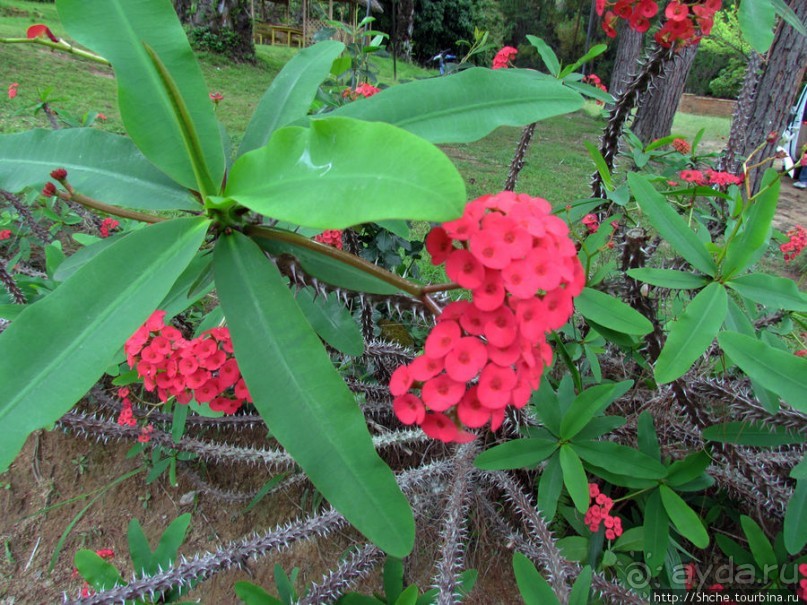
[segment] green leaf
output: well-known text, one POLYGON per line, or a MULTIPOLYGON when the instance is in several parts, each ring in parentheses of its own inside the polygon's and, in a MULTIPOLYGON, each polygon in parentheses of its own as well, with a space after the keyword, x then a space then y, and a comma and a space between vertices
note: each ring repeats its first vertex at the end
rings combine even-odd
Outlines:
POLYGON ((727 292, 722 284, 712 283, 697 294, 685 308, 682 314, 670 325, 668 337, 655 365, 654 372, 656 380, 659 384, 669 383, 686 373, 697 359, 703 354, 715 338, 727 315, 727 292))
POLYGON ((628 180, 631 190, 641 209, 653 227, 658 231, 660 236, 670 244, 672 248, 694 267, 707 275, 715 275, 717 268, 714 260, 704 245, 697 237, 684 220, 670 205, 664 196, 656 190, 647 178, 635 173, 628 173, 628 180))
POLYGON ((459 217, 465 205, 465 188, 461 177, 449 159, 436 147, 409 133, 385 124, 364 122, 343 118, 327 118, 313 121, 310 128, 288 127, 276 131, 267 145, 240 157, 233 167, 228 179, 226 194, 250 209, 270 217, 312 227, 339 229, 362 223, 388 219, 408 219, 440 222, 459 217))
POLYGON ((321 83, 328 77, 334 60, 341 54, 345 47, 343 43, 333 40, 327 40, 302 50, 291 59, 274 79, 260 101, 248 125, 238 151, 238 156, 265 145, 274 131, 306 116, 321 83))
POLYGON ((513 557, 513 567, 519 592, 524 601, 525 605, 560 605, 559 601, 551 587, 527 557, 518 552, 514 552, 513 557))
POLYGON ((130 234, 102 252, 90 263, 84 266, 47 297, 28 307, 0 336, 0 423, 4 428, 3 444, 0 448, 0 471, 7 468, 30 433, 53 423, 81 398, 100 377, 120 347, 150 315, 191 260, 202 243, 209 221, 190 217, 159 223, 130 234))
POLYGON ((605 44, 598 44, 591 47, 587 53, 586 53, 576 61, 564 68, 560 75, 561 78, 565 78, 568 75, 573 72, 579 67, 591 60, 604 53, 609 47, 605 44))
POLYGON ((637 427, 637 436, 639 451, 656 460, 661 460, 660 446, 654 424, 653 415, 648 411, 644 411, 639 415, 637 427))
POLYGON ((807 311, 807 298, 799 290, 795 282, 790 279, 759 273, 740 276, 725 283, 742 296, 773 309, 780 309, 803 312, 807 311))
POLYGON ((803 443, 807 442, 807 435, 791 432, 785 427, 767 424, 763 422, 741 422, 728 422, 711 426, 703 430, 703 438, 709 440, 722 443, 731 443, 741 445, 761 447, 778 447, 784 445, 803 443))
POLYGON ((656 286, 672 289, 698 289, 703 287, 709 282, 705 277, 681 271, 666 269, 644 268, 636 268, 627 270, 627 274, 634 279, 656 286))
POLYGON ((795 556, 802 552, 807 542, 807 480, 801 479, 796 482, 796 486, 788 503, 785 515, 783 531, 785 546, 787 550, 790 554, 795 556))
POLYGON ((567 444, 560 447, 559 454, 560 465, 563 473, 563 481, 578 511, 584 513, 588 508, 590 498, 588 488, 588 482, 583 465, 574 448, 567 444))
POLYGON ((776 568, 778 564, 772 545, 758 524, 751 518, 745 515, 741 515, 740 520, 741 526, 748 540, 750 550, 757 564, 761 570, 776 568))
POLYGON ((396 287, 375 277, 360 269, 308 248, 290 242, 264 238, 256 238, 256 243, 262 248, 276 256, 287 254, 297 259, 304 270, 310 275, 326 283, 339 287, 360 292, 376 294, 397 294, 401 293, 396 287))
MULTIPOLYGON (((772 221, 776 211, 781 181, 778 174, 775 170, 767 169, 763 175, 759 193, 756 198, 748 213, 747 220, 741 233, 729 243, 722 269, 723 276, 729 278, 746 268, 766 246, 770 238, 772 221)), ((757 2, 761 0, 743 0, 743 6, 750 1, 757 2)))
POLYGON ((583 317, 617 332, 633 335, 643 335, 649 333, 654 329, 652 323, 640 313, 622 301, 600 291, 586 287, 574 301, 575 309, 580 312, 583 317))
POLYGON ((236 232, 219 240, 214 255, 214 268, 218 295, 231 331, 236 356, 257 408, 275 437, 303 469, 323 496, 371 541, 393 556, 404 557, 411 551, 414 540, 414 522, 412 513, 389 468, 376 453, 362 414, 298 306, 277 269, 249 239, 236 232))
POLYGON ((394 557, 387 557, 383 569, 383 579, 384 593, 387 603, 394 603, 402 592, 404 579, 404 570, 402 560, 394 557))
POLYGON ((637 526, 624 531, 622 535, 614 542, 612 550, 616 552, 632 552, 642 550, 644 545, 644 526, 637 526))
POLYGON ((702 549, 707 547, 709 543, 709 536, 700 519, 696 513, 686 503, 678 494, 664 484, 659 486, 659 493, 666 512, 673 525, 680 534, 691 542, 697 547, 702 549))
POLYGON ((604 435, 626 424, 626 420, 624 417, 607 415, 609 416, 600 416, 593 419, 576 435, 575 440, 580 442, 584 441, 595 440, 604 435))
POLYGON ((669 543, 669 518, 666 513, 658 489, 650 493, 645 506, 643 527, 645 540, 643 549, 645 562, 649 569, 652 577, 656 576, 662 569, 669 543))
POLYGON ((284 605, 284 603, 276 598, 260 587, 250 582, 244 581, 235 582, 234 589, 237 597, 246 605, 284 605))
POLYGON ((764 54, 770 47, 774 37, 773 29, 776 17, 776 12, 770 0, 742 0, 738 11, 739 22, 743 36, 756 52, 764 54))
POLYGON ((542 39, 536 36, 527 34, 526 38, 537 51, 551 75, 557 78, 560 73, 560 64, 556 55, 549 45, 542 39))
POLYGON ((387 601, 392 602, 396 605, 416 605, 418 596, 418 587, 414 585, 407 587, 394 601, 387 601))
POLYGON ((493 447, 483 452, 475 459, 474 463, 478 468, 486 470, 501 470, 533 467, 553 454, 558 447, 557 440, 537 438, 517 439, 493 447))
POLYGON ((568 536, 557 541, 557 545, 561 552, 563 557, 572 561, 582 562, 588 559, 589 552, 589 539, 579 536, 568 536))
POLYGON ((52 131, 37 129, 21 133, 0 136, 0 182, 5 190, 17 192, 28 186, 40 189, 49 179, 49 173, 56 168, 66 168, 71 185, 76 191, 114 206, 155 210, 192 210, 201 208, 186 189, 178 185, 154 167, 128 138, 89 128, 71 128, 52 131))
POLYGON ((633 386, 633 381, 629 380, 618 383, 604 384, 590 387, 577 396, 563 416, 560 428, 560 436, 565 440, 571 440, 596 416, 600 414, 616 399, 621 396, 633 386))
POLYGON ((596 467, 600 467, 611 472, 639 479, 660 479, 666 475, 667 469, 658 461, 635 449, 612 442, 605 441, 573 443, 572 447, 583 460, 596 467))
POLYGON ((614 186, 611 174, 607 163, 597 147, 592 142, 584 141, 583 143, 594 163, 606 189, 613 190, 614 186))
POLYGON ((9 321, 12 321, 16 319, 22 311, 24 311, 27 305, 13 304, 0 304, 0 317, 9 321))
POLYGON ((76 552, 74 559, 74 563, 76 568, 80 574, 95 590, 99 591, 127 584, 121 577, 119 571, 110 563, 91 550, 82 549, 76 552))
POLYGON ((591 85, 582 83, 583 82, 572 81, 568 79, 564 81, 564 85, 584 96, 591 99, 600 101, 605 104, 613 104, 615 100, 611 94, 591 85))
POLYGON ((557 80, 530 70, 471 68, 446 77, 418 80, 399 86, 394 86, 358 103, 350 103, 335 110, 331 115, 357 118, 369 121, 383 121, 409 131, 433 143, 463 143, 478 140, 501 126, 524 126, 531 123, 578 110, 583 104, 583 98, 557 80))
POLYGON ((715 533, 715 541, 723 553, 735 561, 733 563, 740 565, 747 565, 754 566, 754 560, 751 554, 738 543, 734 540, 720 533, 715 533))
POLYGON ((807 400, 804 396, 807 391, 807 360, 770 346, 752 337, 730 332, 719 334, 718 341, 723 350, 751 379, 780 396, 797 410, 807 413, 807 400))
POLYGON ((563 483, 563 474, 559 459, 559 453, 555 453, 548 461, 541 475, 538 486, 538 492, 537 503, 538 507, 548 521, 554 519, 557 509, 558 501, 562 491, 563 483))
POLYGON ((183 186, 192 189, 202 186, 208 194, 214 194, 224 175, 225 163, 218 125, 200 69, 171 4, 167 2, 134 2, 127 0, 58 0, 57 7, 64 26, 77 41, 101 54, 113 64, 118 85, 118 100, 123 121, 131 138, 140 149, 157 167, 183 186), (159 56, 159 63, 152 59, 159 56))
POLYGON ((710 464, 712 459, 706 451, 701 451, 689 455, 684 459, 675 461, 669 466, 665 482, 669 485, 675 487, 687 484, 701 476, 710 464))
POLYGON ((298 305, 312 327, 319 336, 331 346, 344 354, 356 357, 361 356, 364 351, 364 342, 361 332, 352 316, 334 292, 325 297, 316 296, 312 288, 304 288, 297 291, 295 298, 298 305))
POLYGON ((129 233, 120 233, 100 240, 78 250, 64 261, 54 273, 53 279, 60 282, 65 280, 83 266, 92 260, 95 256, 127 235, 129 233))
POLYGON ((801 21, 795 11, 782 0, 770 0, 777 14, 786 22, 794 28, 797 32, 803 36, 807 36, 807 28, 801 21))
POLYGON ((581 571, 574 583, 568 601, 568 605, 587 605, 589 601, 588 602, 589 593, 591 589, 592 569, 590 566, 585 566, 581 571))
POLYGON ((185 513, 173 520, 161 537, 158 545, 154 552, 151 563, 152 567, 151 574, 156 573, 158 569, 164 569, 168 567, 176 560, 179 549, 185 539, 191 518, 190 513, 185 513))
POLYGON ((147 538, 138 519, 134 518, 129 521, 127 534, 130 557, 132 561, 134 572, 137 577, 144 577, 152 573, 152 552, 147 538))

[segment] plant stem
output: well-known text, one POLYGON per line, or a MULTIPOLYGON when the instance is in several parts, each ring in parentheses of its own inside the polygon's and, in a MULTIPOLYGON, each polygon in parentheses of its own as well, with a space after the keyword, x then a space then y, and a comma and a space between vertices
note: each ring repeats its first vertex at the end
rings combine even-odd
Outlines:
POLYGON ((101 56, 76 48, 60 38, 59 43, 41 38, 0 38, 0 43, 11 44, 39 44, 57 50, 78 56, 104 65, 111 66, 110 62, 101 56))
POLYGON ((152 224, 168 220, 167 218, 157 216, 110 205, 91 198, 79 193, 67 191, 58 191, 57 194, 60 199, 67 201, 75 201, 83 206, 109 214, 123 218, 130 219, 152 224))

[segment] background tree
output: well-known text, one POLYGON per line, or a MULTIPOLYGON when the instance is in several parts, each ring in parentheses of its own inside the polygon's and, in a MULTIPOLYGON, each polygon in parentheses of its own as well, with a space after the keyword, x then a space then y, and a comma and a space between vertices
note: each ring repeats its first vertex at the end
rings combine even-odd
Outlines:
POLYGON ((199 0, 193 3, 186 0, 173 0, 175 9, 182 22, 191 26, 189 37, 193 45, 199 49, 228 55, 233 61, 254 63, 255 59, 250 0, 199 0))
POLYGON ((625 22, 621 22, 618 29, 616 56, 608 87, 609 92, 616 97, 632 79, 638 70, 638 61, 641 55, 643 46, 643 34, 631 29, 625 22))

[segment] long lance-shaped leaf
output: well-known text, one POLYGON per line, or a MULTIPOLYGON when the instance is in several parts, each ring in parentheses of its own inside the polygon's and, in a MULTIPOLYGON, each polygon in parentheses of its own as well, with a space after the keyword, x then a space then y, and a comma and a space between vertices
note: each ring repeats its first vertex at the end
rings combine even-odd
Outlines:
MULTIPOLYGON (((226 167, 218 126, 201 72, 171 3, 166 0, 57 0, 57 7, 65 27, 76 40, 100 53, 112 63, 117 79, 120 110, 127 131, 146 157, 177 182, 190 189, 210 187, 204 183, 220 184, 226 167), (160 71, 146 49, 146 45, 153 49, 176 86, 176 93, 170 92, 160 71), (196 133, 204 160, 194 159, 186 135, 188 128, 196 133), (181 98, 188 111, 184 116, 178 111, 177 98, 181 98), (195 174, 203 163, 208 172, 200 181, 195 174)), ((208 193, 217 193, 214 186, 208 193)))
POLYGON ((578 110, 583 105, 583 98, 557 80, 528 70, 471 68, 450 76, 413 82, 389 88, 369 98, 340 107, 332 115, 358 118, 369 121, 381 121, 398 126, 435 143, 451 143, 470 142, 482 138, 500 126, 520 126, 578 110))
POLYGON ((270 217, 312 227, 338 229, 362 223, 390 219, 444 221, 460 216, 465 203, 465 188, 461 177, 449 159, 437 148, 420 138, 393 126, 344 118, 329 118, 312 122, 310 128, 286 127, 277 131, 266 146, 244 155, 237 160, 230 173, 225 194, 250 209, 270 217))
POLYGON ((362 414, 317 337, 302 314, 279 272, 252 241, 237 232, 218 241, 214 256, 214 268, 217 291, 232 335, 235 353, 255 404, 276 438, 301 466, 324 497, 371 541, 393 556, 403 557, 411 551, 414 539, 413 515, 390 470, 375 451, 362 414))
POLYGON ((631 172, 628 176, 630 188, 641 209, 659 233, 672 247, 679 254, 695 268, 708 275, 714 275, 717 269, 714 259, 694 232, 689 227, 682 217, 672 208, 664 197, 653 186, 646 178, 631 172))
POLYGON ((3 439, 0 448, 0 470, 6 469, 32 431, 52 424, 83 396, 100 377, 112 358, 125 341, 150 315, 191 260, 203 241, 208 221, 196 218, 169 221, 153 225, 133 233, 102 252, 91 262, 81 268, 50 295, 26 309, 0 336, 0 423, 3 427, 3 439))
POLYGON ((49 178, 49 173, 56 168, 66 168, 71 185, 83 194, 115 206, 156 210, 193 210, 200 208, 187 189, 177 184, 157 169, 146 159, 129 138, 89 128, 73 128, 54 131, 38 129, 22 133, 0 136, 0 188, 14 192, 30 186, 40 189, 49 178))
POLYGON ((654 371, 657 382, 668 383, 683 375, 706 349, 716 336, 727 315, 727 294, 724 286, 718 283, 712 283, 701 291, 689 304, 678 319, 673 322, 669 331, 669 336, 657 360, 654 371))
POLYGON ((321 83, 329 74, 333 62, 345 48, 343 43, 333 40, 328 40, 302 50, 289 61, 275 78, 261 99, 250 121, 238 151, 239 156, 265 145, 274 131, 299 119, 306 115, 321 83))

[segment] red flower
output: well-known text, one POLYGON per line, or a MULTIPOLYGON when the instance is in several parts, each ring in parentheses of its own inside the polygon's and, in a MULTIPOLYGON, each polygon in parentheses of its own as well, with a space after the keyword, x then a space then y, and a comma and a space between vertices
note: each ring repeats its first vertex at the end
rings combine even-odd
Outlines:
POLYGON ((690 144, 686 140, 679 138, 675 138, 672 143, 673 148, 680 153, 685 155, 690 153, 691 149, 690 144))
POLYGON ((580 222, 588 229, 589 233, 596 233, 599 228, 600 224, 598 219, 596 215, 592 214, 586 214, 580 222))
POLYGON ((7 230, 0 230, 0 241, 10 239, 12 235, 12 234, 11 230, 5 229, 7 230))
POLYGON ((354 92, 358 95, 368 98, 380 92, 380 89, 366 82, 361 84, 356 87, 354 92))
POLYGON ((694 183, 698 185, 707 185, 707 179, 705 175, 699 170, 683 170, 679 172, 679 176, 683 181, 694 183))
POLYGON ((343 233, 341 230, 327 230, 314 237, 314 241, 340 249, 343 249, 342 237, 343 233))
POLYGON ((119 227, 120 223, 116 220, 108 217, 103 220, 99 229, 100 235, 103 239, 109 237, 111 231, 119 227))
POLYGON ((224 96, 222 93, 218 92, 212 92, 208 94, 210 99, 216 106, 223 100, 224 96))
POLYGON ((30 39, 45 37, 49 38, 53 42, 59 42, 59 38, 56 37, 46 25, 42 24, 36 24, 29 27, 27 31, 27 38, 30 39))
POLYGON ((99 112, 96 116, 96 119, 103 121, 105 121, 107 120, 107 116, 103 113, 99 112))
POLYGON ((8 91, 8 97, 9 99, 13 99, 17 96, 18 92, 17 88, 18 88, 19 84, 16 82, 9 84, 8 91))
POLYGON ((57 191, 55 186, 52 182, 47 182, 44 186, 41 192, 43 196, 48 197, 52 197, 56 195, 57 191))
POLYGON ((58 181, 63 181, 67 176, 67 171, 63 168, 57 168, 50 173, 50 177, 58 181))
POLYGON ((508 68, 510 63, 516 56, 518 52, 516 48, 509 46, 505 46, 497 52, 492 63, 492 68, 495 69, 508 68))
POLYGON ((785 262, 789 262, 795 259, 807 245, 807 231, 803 227, 799 225, 788 231, 786 235, 788 236, 789 240, 780 246, 780 251, 783 253, 785 262))

